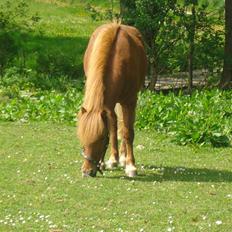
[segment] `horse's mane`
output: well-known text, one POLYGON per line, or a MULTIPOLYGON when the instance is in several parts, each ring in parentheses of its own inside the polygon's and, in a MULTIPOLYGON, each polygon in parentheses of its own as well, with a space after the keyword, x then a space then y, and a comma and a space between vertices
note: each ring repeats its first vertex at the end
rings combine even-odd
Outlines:
POLYGON ((106 75, 107 67, 107 62, 109 59, 110 53, 118 32, 120 25, 115 23, 107 25, 101 30, 97 36, 96 40, 94 42, 90 57, 87 73, 87 78, 85 88, 85 94, 84 101, 83 105, 87 111, 86 113, 81 112, 79 116, 79 120, 78 133, 80 140, 83 145, 87 145, 93 142, 98 138, 103 135, 105 127, 102 118, 101 114, 103 110, 104 104, 104 92, 105 90, 104 79, 106 75))
POLYGON ((82 145, 88 145, 94 143, 96 140, 97 139, 104 135, 105 126, 100 112, 96 112, 90 111, 92 112, 80 113, 78 125, 78 134, 80 141, 82 145))

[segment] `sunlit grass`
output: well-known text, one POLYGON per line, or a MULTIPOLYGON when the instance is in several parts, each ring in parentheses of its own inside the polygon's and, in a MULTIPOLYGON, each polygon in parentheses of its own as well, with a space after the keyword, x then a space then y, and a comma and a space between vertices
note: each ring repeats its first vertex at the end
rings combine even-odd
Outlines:
MULTIPOLYGON (((82 69, 83 55, 87 45, 90 36, 95 29, 101 24, 106 23, 102 21, 97 22, 92 20, 89 13, 86 9, 87 1, 42 1, 30 0, 26 2, 28 3, 27 14, 33 16, 37 15, 39 19, 30 31, 25 32, 23 46, 27 55, 27 68, 38 71, 38 61, 43 62, 48 57, 50 57, 50 66, 52 66, 52 59, 57 61, 60 57, 70 61, 68 64, 74 65, 69 69, 79 69, 75 71, 76 75, 72 74, 72 78, 79 79, 83 77, 83 73, 80 69, 82 69)), ((55 67, 63 65, 55 63, 55 67)), ((53 77, 57 75, 53 73, 53 77)), ((58 74, 62 76, 62 73, 58 74)))
POLYGON ((51 230, 72 231, 219 231, 230 231, 231 227, 232 195, 232 163, 232 148, 219 149, 190 147, 192 146, 182 147, 172 144, 165 136, 150 132, 136 131, 135 152, 139 176, 133 179, 125 178, 124 171, 119 169, 112 172, 106 171, 103 177, 99 174, 97 178, 83 179, 80 172, 82 158, 79 154, 80 147, 76 137, 75 128, 58 124, 44 123, 32 123, 28 124, 12 123, 0 123, 0 130, 0 217, 0 231, 47 231, 51 230))
MULTIPOLYGON (((46 1, 42 0, 40 1, 30 0, 29 7, 32 14, 38 13, 41 19, 37 25, 37 29, 43 31, 44 35, 51 36, 75 37, 79 36, 80 37, 88 37, 98 25, 102 24, 104 22, 96 22, 91 19, 89 13, 86 9, 86 5, 88 1, 73 1, 74 3, 72 4, 67 1, 46 1)), ((101 2, 99 0, 98 6, 101 2)))

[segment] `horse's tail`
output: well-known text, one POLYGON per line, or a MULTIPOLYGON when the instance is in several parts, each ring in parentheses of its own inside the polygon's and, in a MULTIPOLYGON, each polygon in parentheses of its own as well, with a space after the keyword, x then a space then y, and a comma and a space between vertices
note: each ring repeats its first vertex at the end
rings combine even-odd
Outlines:
POLYGON ((96 111, 103 108, 104 92, 105 89, 104 84, 104 79, 106 72, 107 61, 109 60, 110 53, 113 45, 117 37, 118 32, 120 27, 120 24, 113 23, 108 25, 100 31, 93 45, 92 51, 90 55, 89 66, 87 72, 86 90, 85 94, 84 105, 88 110, 92 110, 96 111))

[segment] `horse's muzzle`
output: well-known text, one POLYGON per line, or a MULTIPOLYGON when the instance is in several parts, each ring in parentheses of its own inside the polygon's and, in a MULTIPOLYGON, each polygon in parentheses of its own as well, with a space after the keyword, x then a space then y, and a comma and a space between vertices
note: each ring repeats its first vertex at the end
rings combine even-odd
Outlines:
POLYGON ((89 171, 83 171, 82 173, 82 177, 96 177, 97 171, 91 170, 89 171))

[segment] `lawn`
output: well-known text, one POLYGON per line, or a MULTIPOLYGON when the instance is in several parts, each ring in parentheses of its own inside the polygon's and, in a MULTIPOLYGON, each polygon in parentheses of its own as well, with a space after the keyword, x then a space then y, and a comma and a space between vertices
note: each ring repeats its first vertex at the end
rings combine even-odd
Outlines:
POLYGON ((0 129, 0 231, 105 231, 221 231, 231 231, 232 199, 232 148, 220 148, 189 146, 178 146, 172 143, 163 135, 147 131, 136 131, 135 152, 139 175, 133 179, 125 178, 123 170, 105 171, 103 176, 99 175, 95 178, 81 178, 80 168, 83 158, 79 155, 80 147, 75 134, 75 127, 51 123, 6 123, 0 122, 0 129))

